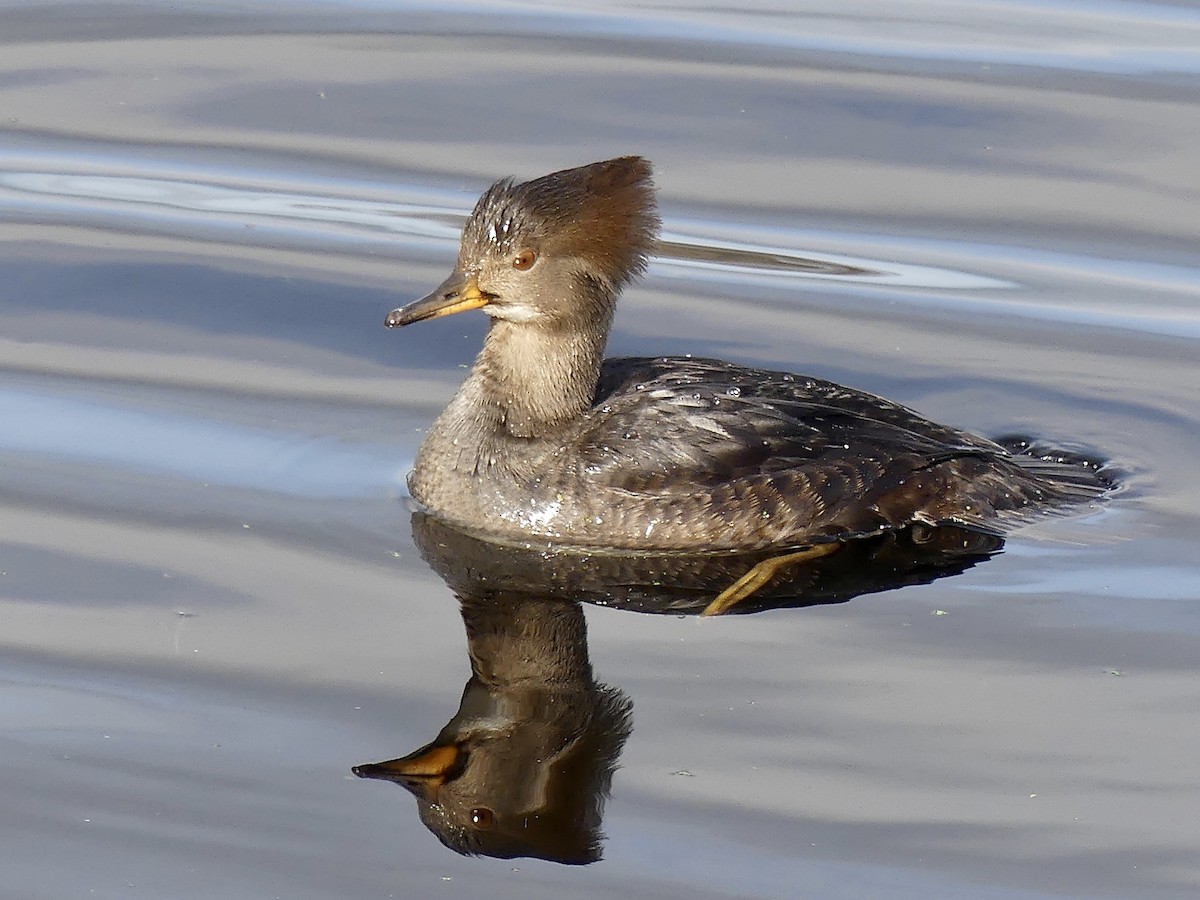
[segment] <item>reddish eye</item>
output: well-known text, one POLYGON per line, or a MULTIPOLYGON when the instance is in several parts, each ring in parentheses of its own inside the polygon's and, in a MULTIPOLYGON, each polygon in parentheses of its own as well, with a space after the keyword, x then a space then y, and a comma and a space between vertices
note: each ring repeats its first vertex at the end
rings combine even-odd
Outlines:
POLYGON ((537 254, 531 250, 523 250, 517 254, 512 263, 514 269, 525 271, 531 268, 537 260, 537 254))

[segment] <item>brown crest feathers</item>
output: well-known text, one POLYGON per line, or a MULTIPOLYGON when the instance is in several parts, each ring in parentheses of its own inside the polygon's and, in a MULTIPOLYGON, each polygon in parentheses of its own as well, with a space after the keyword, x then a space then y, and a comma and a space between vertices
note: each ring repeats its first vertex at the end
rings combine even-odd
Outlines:
POLYGON ((464 229, 463 252, 466 256, 490 251, 515 252, 528 246, 542 253, 579 257, 587 262, 587 272, 603 279, 611 289, 619 288, 645 268, 647 257, 653 249, 659 229, 650 162, 638 156, 627 156, 556 172, 519 184, 509 178, 497 182, 479 199, 464 229))

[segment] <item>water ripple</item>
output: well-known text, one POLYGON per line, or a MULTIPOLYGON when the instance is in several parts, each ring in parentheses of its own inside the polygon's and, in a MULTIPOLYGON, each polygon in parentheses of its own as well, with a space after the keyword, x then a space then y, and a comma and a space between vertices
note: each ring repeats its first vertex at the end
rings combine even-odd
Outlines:
MULTIPOLYGON (((14 213, 39 220, 82 219, 110 227, 152 227, 157 234, 170 227, 191 229, 195 236, 253 227, 256 241, 287 239, 302 244, 313 242, 326 246, 346 241, 383 243, 392 248, 409 243, 430 241, 456 245, 467 210, 447 197, 446 202, 387 202, 258 187, 230 186, 211 181, 81 172, 0 171, 0 203, 14 213)), ((738 277, 779 276, 920 288, 981 289, 1012 287, 1011 281, 950 269, 835 254, 816 254, 798 249, 727 240, 718 241, 677 228, 664 233, 655 262, 674 274, 732 274, 738 277)))
POLYGON ((58 394, 16 389, 0 389, 0 419, 7 424, 0 435, 0 452, 112 466, 122 469, 181 477, 197 483, 239 487, 298 496, 326 498, 379 495, 386 490, 398 490, 407 464, 397 461, 394 446, 375 447, 202 419, 179 413, 154 412, 58 394))
MULTIPOLYGON (((715 283, 753 283, 784 288, 805 281, 890 291, 889 298, 919 309, 1113 329, 1200 340, 1200 268, 1065 253, 1047 249, 884 234, 844 233, 798 228, 770 228, 669 216, 653 269, 659 277, 715 283), (1068 297, 1056 287, 1067 278, 1076 291, 1068 297), (1134 290, 1142 297, 1135 308, 1127 303, 1134 290)), ((187 170, 142 162, 137 174, 115 171, 130 162, 63 156, 35 171, 24 158, 5 159, 0 151, 0 206, 10 221, 79 225, 205 240, 323 252, 452 254, 474 195, 411 184, 389 185, 314 179, 284 182, 279 176, 235 170, 187 170)))

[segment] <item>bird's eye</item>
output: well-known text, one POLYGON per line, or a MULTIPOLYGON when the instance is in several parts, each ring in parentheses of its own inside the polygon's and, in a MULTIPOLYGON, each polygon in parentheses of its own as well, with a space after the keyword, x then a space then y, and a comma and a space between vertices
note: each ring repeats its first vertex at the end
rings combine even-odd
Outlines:
POLYGON ((537 254, 533 251, 528 249, 520 251, 514 258, 512 264, 514 269, 521 271, 529 270, 534 264, 537 258, 537 254))
POLYGON ((493 827, 495 820, 494 812, 490 809, 482 807, 471 810, 471 822, 477 828, 481 830, 487 830, 493 827))

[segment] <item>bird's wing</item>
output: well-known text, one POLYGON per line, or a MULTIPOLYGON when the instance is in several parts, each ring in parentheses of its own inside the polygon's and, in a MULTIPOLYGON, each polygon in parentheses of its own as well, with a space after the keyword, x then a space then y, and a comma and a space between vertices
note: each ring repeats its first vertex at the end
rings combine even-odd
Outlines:
POLYGON ((817 478, 822 470, 843 471, 850 461, 862 461, 866 480, 905 470, 918 470, 961 455, 1008 455, 998 446, 975 436, 929 422, 903 406, 829 382, 781 373, 746 369, 711 359, 608 360, 595 403, 579 433, 580 460, 592 479, 643 493, 677 488, 684 483, 700 487, 803 471, 817 478))

